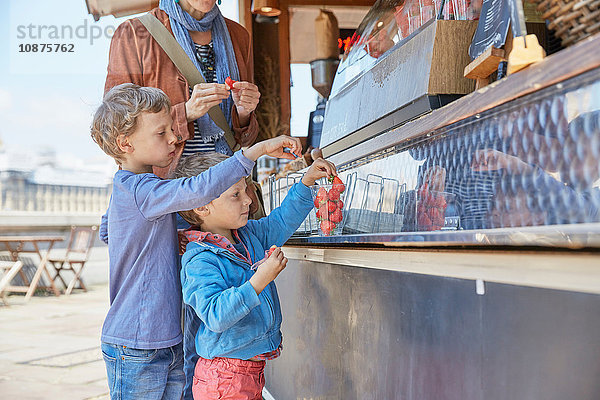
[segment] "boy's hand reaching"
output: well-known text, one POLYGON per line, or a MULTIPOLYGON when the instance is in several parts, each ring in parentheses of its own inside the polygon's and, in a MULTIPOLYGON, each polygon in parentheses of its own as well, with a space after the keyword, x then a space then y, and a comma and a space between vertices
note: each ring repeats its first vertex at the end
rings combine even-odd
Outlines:
POLYGON ((327 178, 331 176, 337 176, 336 168, 334 164, 322 158, 317 158, 311 165, 307 171, 302 178, 302 183, 307 186, 311 186, 315 184, 316 180, 323 178, 327 178))
POLYGON ((257 143, 243 152, 244 156, 255 162, 257 158, 263 155, 268 155, 273 157, 290 159, 292 160, 302 155, 302 146, 299 138, 283 135, 257 143), (289 148, 290 152, 284 152, 284 148, 289 148))
POLYGON ((260 294, 269 283, 275 279, 286 266, 288 261, 281 249, 278 247, 273 250, 271 254, 258 268, 255 274, 248 280, 255 290, 257 294, 260 294))

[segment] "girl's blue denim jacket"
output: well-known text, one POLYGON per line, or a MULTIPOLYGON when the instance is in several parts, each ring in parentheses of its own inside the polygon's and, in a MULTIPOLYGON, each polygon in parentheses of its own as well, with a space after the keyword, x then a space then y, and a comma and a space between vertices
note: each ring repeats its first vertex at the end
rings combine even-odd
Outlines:
MULTIPOLYGON (((246 359, 274 350, 279 346, 282 338, 280 328, 282 319, 280 305, 275 283, 271 282, 258 296, 249 281, 255 271, 251 270, 251 264, 243 261, 227 250, 208 243, 190 242, 182 259, 181 277, 184 303, 191 305, 201 321, 195 340, 196 351, 199 356, 208 359, 219 357, 246 359)), ((281 206, 275 209, 266 217, 259 220, 249 220, 246 226, 238 229, 239 237, 248 250, 254 263, 264 258, 266 250, 273 245, 282 246, 304 220, 313 206, 310 189, 301 183, 297 183, 289 191, 281 206)))

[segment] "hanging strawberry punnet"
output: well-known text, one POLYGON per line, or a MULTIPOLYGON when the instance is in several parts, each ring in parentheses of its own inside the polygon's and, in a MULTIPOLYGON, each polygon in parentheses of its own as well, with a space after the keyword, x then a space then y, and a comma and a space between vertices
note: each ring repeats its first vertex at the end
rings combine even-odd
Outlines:
POLYGON ((324 186, 319 187, 315 196, 313 203, 316 209, 316 215, 322 233, 329 236, 337 226, 337 225, 343 221, 343 209, 344 205, 341 199, 342 195, 346 188, 344 184, 340 178, 336 176, 330 176, 328 180, 331 184, 326 186, 331 188, 328 189, 324 186))

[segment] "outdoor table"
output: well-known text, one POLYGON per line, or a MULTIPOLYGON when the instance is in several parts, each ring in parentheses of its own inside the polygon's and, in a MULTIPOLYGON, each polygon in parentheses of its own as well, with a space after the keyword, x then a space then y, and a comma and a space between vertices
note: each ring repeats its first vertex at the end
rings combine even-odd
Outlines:
MULTIPOLYGON (((18 272, 23 280, 25 286, 11 286, 10 282, 5 282, 5 286, 0 288, 0 293, 4 291, 11 292, 19 292, 26 293, 25 300, 28 301, 35 291, 38 286, 42 273, 45 273, 48 278, 49 283, 49 287, 57 297, 61 294, 54 284, 54 282, 47 268, 47 263, 49 254, 55 243, 65 239, 61 236, 0 236, 0 248, 3 246, 10 254, 11 259, 16 263, 21 253, 30 253, 37 254, 40 259, 31 282, 22 270, 22 265, 17 264, 12 268, 21 268, 18 272), (48 243, 44 254, 42 249, 40 248, 42 243, 48 243)), ((11 274, 10 270, 7 274, 11 274)))

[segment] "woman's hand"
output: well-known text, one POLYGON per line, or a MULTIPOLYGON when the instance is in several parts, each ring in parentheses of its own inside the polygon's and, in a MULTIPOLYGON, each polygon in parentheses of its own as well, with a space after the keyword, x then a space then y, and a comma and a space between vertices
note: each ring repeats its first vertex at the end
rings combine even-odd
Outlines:
POLYGON ((218 105, 230 95, 227 85, 215 83, 201 83, 194 86, 193 91, 189 100, 185 104, 186 113, 188 122, 191 122, 203 116, 213 107, 218 105))
POLYGON ((241 81, 236 81, 231 89, 231 95, 240 119, 240 123, 243 126, 247 125, 247 121, 250 115, 256 108, 259 102, 260 96, 261 96, 257 86, 249 82, 241 81))

